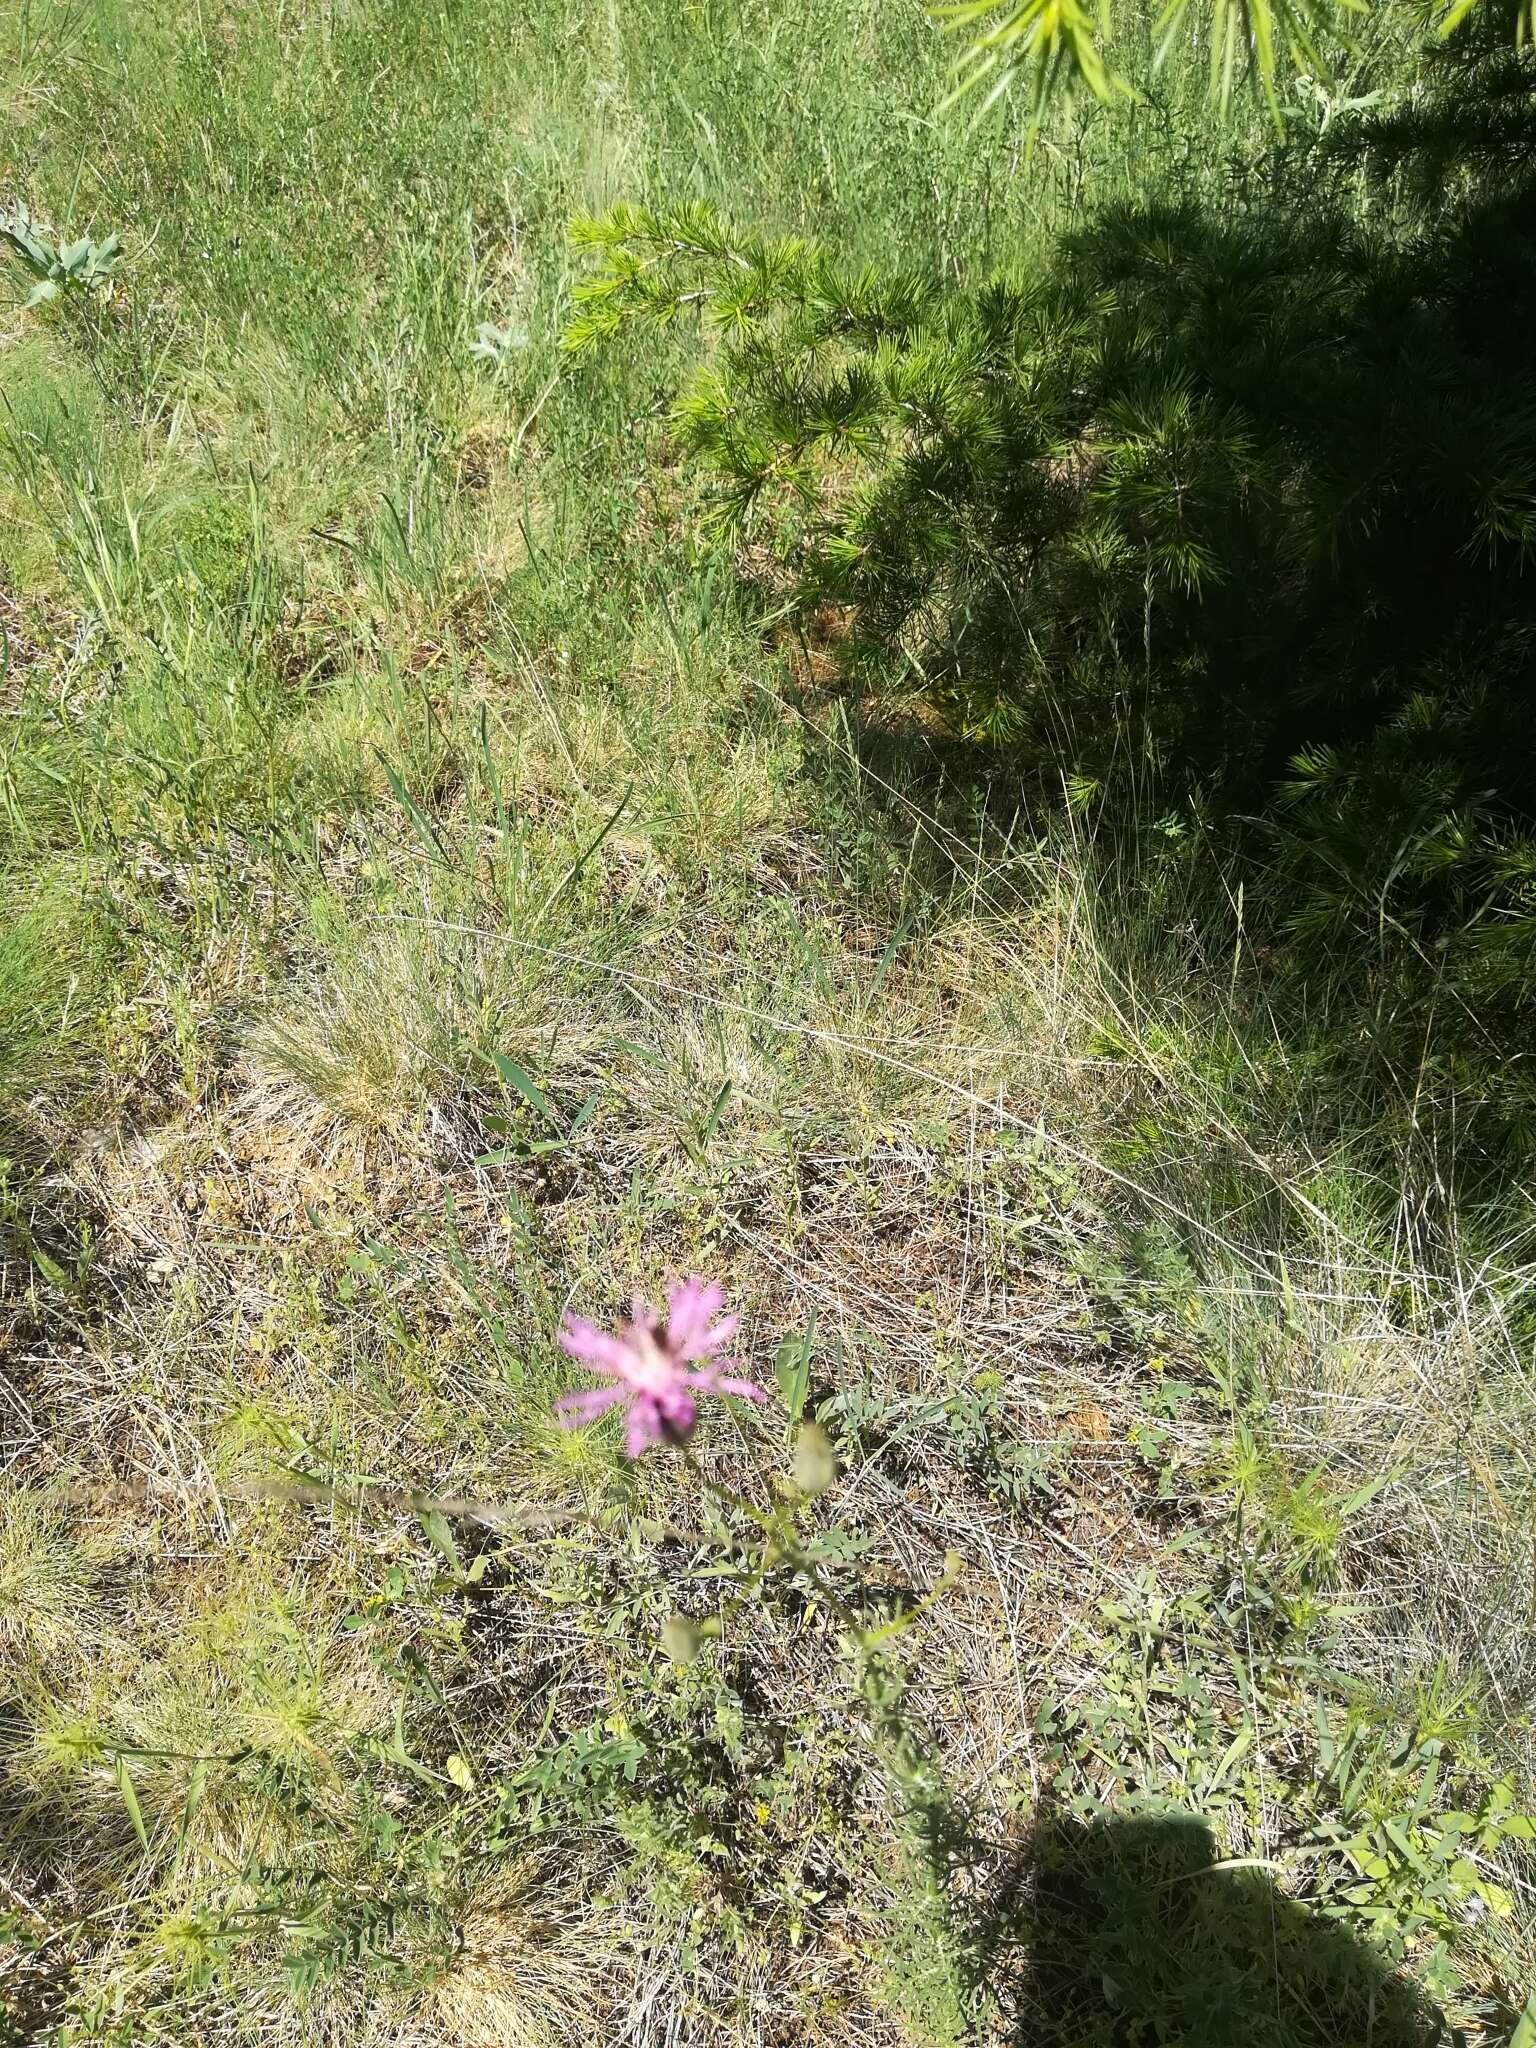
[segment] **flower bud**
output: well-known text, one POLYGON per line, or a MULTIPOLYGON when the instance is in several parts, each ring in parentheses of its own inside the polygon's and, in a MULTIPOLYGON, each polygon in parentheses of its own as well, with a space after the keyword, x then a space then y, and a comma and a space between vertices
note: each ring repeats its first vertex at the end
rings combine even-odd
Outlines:
POLYGON ((808 1497, 814 1497, 826 1491, 834 1482, 837 1475, 836 1458, 830 1438, 819 1424, 808 1420, 801 1425, 796 1440, 793 1470, 795 1488, 808 1497))
POLYGON ((661 1629, 662 1647, 671 1663, 679 1667, 685 1667, 697 1658, 701 1640, 698 1628, 688 1617, 675 1613, 667 1618, 661 1629))

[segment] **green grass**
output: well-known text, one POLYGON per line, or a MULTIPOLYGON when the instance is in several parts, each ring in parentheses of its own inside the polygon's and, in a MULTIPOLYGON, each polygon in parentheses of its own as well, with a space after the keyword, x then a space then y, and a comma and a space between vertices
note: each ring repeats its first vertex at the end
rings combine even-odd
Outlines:
MULTIPOLYGON (((1517 1208, 1435 1220, 1383 1179, 1370 1121, 1266 1008, 1264 976, 1196 848, 1169 839, 1149 870, 1077 813, 1023 816, 1003 770, 912 716, 828 689, 823 655, 758 629, 730 562, 704 546, 664 410, 693 343, 680 327, 595 364, 561 356, 576 211, 691 195, 867 254, 968 273, 1136 175, 1248 176, 1264 138, 1201 153, 1176 79, 1155 128, 1059 110, 1028 164, 1008 131, 935 119, 949 52, 916 0, 864 4, 119 6, 60 2, 0 24, 1 182, 62 231, 124 235, 119 277, 88 304, 0 310, 0 1154, 0 2027, 19 2041, 731 2041, 1419 2041, 1432 2002, 1471 2040, 1506 2041, 1532 1987, 1529 1252, 1517 1208), (814 1320, 809 1398, 839 1441, 842 1476, 812 1511, 844 1596, 875 1617, 958 1571, 876 1684, 790 1570, 732 1610, 705 1515, 675 1458, 625 1465, 613 1429, 557 1431, 562 1311, 602 1317, 690 1269, 723 1277, 757 1376, 814 1320), (722 1628, 680 1669, 659 1638, 676 1609, 722 1628)), ((713 1422, 704 1461, 741 1485, 789 1460, 782 1414, 713 1422)))

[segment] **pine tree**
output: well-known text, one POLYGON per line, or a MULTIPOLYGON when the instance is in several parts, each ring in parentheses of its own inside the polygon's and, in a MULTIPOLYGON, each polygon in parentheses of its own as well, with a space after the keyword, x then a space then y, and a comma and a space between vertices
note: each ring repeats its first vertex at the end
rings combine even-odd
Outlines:
MULTIPOLYGON (((702 205, 620 210, 577 227, 595 262, 566 339, 574 353, 615 341, 632 321, 700 320, 703 363, 674 408, 675 432, 712 481, 710 520, 755 562, 767 552, 804 615, 835 604, 851 623, 842 658, 870 676, 919 673, 958 728, 1091 780, 1109 775, 1132 718, 1171 792, 1194 791, 1229 816, 1263 814, 1270 914, 1296 940, 1360 962, 1362 935, 1374 946, 1373 1025, 1405 1059, 1424 1016, 1425 959, 1479 1010, 1481 1042, 1507 1046, 1530 1029, 1536 945, 1536 748, 1531 745, 1536 612, 1536 69, 1489 32, 1460 40, 1393 111, 1366 111, 1283 153, 1283 174, 1229 205, 1149 199, 1100 211, 1030 271, 1004 270, 969 285, 860 264, 803 239, 744 232, 702 205)), ((1536 1089, 1511 1070, 1489 1081, 1508 1129, 1536 1131, 1536 1089)))

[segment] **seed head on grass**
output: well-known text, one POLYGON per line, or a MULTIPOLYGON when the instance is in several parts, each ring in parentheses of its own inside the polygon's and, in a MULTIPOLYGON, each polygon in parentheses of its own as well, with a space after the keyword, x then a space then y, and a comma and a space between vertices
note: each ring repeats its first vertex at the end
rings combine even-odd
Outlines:
POLYGON ((556 1411, 565 1427, 575 1427, 594 1420, 614 1406, 627 1406, 626 1453, 636 1458, 653 1443, 676 1444, 686 1441, 696 1425, 698 1394, 736 1394, 760 1403, 767 1397, 759 1385, 721 1370, 728 1361, 714 1356, 733 1338, 739 1325, 736 1315, 717 1316, 724 1305, 723 1290, 694 1276, 669 1291, 665 1317, 637 1298, 630 1321, 617 1334, 605 1332, 578 1317, 568 1316, 560 1341, 567 1353, 612 1382, 607 1386, 570 1393, 557 1400, 556 1411))

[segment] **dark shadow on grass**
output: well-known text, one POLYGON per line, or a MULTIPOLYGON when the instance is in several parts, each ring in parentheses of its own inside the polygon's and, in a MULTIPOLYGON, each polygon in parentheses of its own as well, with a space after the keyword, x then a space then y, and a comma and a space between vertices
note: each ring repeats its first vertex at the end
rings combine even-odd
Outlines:
POLYGON ((1208 1825, 1195 1815, 1105 1817, 1087 1824, 1056 1818, 1043 1821, 1008 1881, 994 1891, 974 1922, 969 1952, 987 2000, 1005 2012, 1004 2040, 1016 2048, 1251 2048, 1448 2048, 1457 2039, 1423 1995, 1345 1927, 1282 1894, 1270 1868, 1223 1861, 1208 1825))

